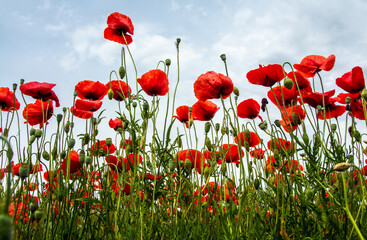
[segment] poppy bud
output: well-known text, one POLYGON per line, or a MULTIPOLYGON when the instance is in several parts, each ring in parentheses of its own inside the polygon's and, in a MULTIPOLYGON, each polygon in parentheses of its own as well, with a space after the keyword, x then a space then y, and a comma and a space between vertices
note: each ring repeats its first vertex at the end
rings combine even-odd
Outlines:
POLYGON ((38 208, 39 207, 37 203, 31 203, 30 205, 30 209, 32 213, 36 211, 38 208))
POLYGON ((345 100, 346 104, 350 104, 351 102, 351 97, 347 96, 345 100))
POLYGON ((266 107, 267 103, 268 105, 268 100, 265 98, 263 98, 261 102, 262 106, 261 104, 261 109, 264 113, 266 109, 266 107))
POLYGON ((226 54, 221 54, 220 57, 222 61, 226 61, 226 54))
POLYGON ((181 137, 178 137, 178 147, 181 148, 182 146, 182 141, 181 137))
POLYGON ((34 217, 35 215, 35 220, 40 220, 43 216, 44 215, 43 211, 39 210, 36 210, 35 213, 34 217))
POLYGON ((322 111, 322 106, 321 105, 317 105, 317 107, 316 107, 319 112, 322 111))
POLYGON ((86 156, 85 159, 85 163, 87 164, 91 164, 92 162, 92 157, 90 156, 86 156))
POLYGON ((229 132, 228 126, 227 128, 224 124, 221 129, 222 136, 223 135, 230 133, 229 132))
POLYGON ((17 88, 17 84, 15 82, 13 85, 13 91, 15 92, 17 88))
POLYGON ((208 121, 205 125, 205 133, 208 133, 210 130, 211 125, 208 121))
POLYGON ((28 166, 20 166, 19 169, 19 177, 23 179, 24 179, 29 175, 29 171, 30 171, 28 166))
POLYGON ((287 77, 285 77, 284 83, 284 87, 288 89, 289 90, 291 90, 293 87, 293 83, 292 79, 291 79, 287 77))
POLYGON ((262 122, 258 125, 261 130, 266 130, 267 128, 267 123, 268 122, 264 121, 262 122))
POLYGON ((226 175, 227 167, 225 162, 223 162, 220 170, 221 170, 222 175, 226 175))
POLYGON ((332 125, 331 123, 331 131, 334 132, 336 131, 337 127, 337 125, 333 123, 332 125))
POLYGON ((145 136, 142 136, 139 143, 139 148, 142 149, 145 145, 145 136))
POLYGON ((170 59, 166 59, 165 62, 166 66, 170 66, 171 64, 171 60, 170 59))
POLYGON ((181 40, 182 39, 178 38, 176 40, 176 45, 178 48, 179 43, 180 45, 181 40))
POLYGON ((240 92, 239 94, 239 89, 236 87, 233 88, 233 93, 237 96, 239 96, 240 92))
POLYGON ((122 126, 123 130, 126 130, 128 126, 128 122, 124 122, 122 126))
POLYGON ((62 114, 58 114, 56 118, 57 118, 57 122, 60 123, 63 117, 63 115, 62 114))
POLYGON ((280 128, 281 126, 280 119, 279 121, 278 119, 274 121, 274 124, 278 127, 280 128))
POLYGON ((347 163, 337 163, 339 164, 335 165, 333 169, 336 171, 341 172, 342 172, 350 168, 351 164, 347 163))
POLYGON ((94 137, 98 135, 99 131, 98 133, 98 129, 95 129, 93 133, 93 135, 94 137))
POLYGON ((308 137, 307 133, 304 133, 302 136, 303 140, 306 146, 307 144, 308 146, 309 141, 309 137, 308 137))
POLYGON ((30 145, 33 144, 34 140, 35 142, 36 137, 33 135, 31 136, 29 141, 31 142, 29 143, 30 145))
POLYGON ((89 143, 90 139, 90 137, 88 133, 85 133, 83 139, 83 144, 86 145, 89 143))
POLYGON ((68 144, 68 148, 71 149, 74 147, 75 143, 75 139, 69 139, 67 143, 68 144))
POLYGON ((64 127, 64 130, 67 134, 69 132, 70 128, 70 121, 67 121, 64 127))
POLYGON ((109 100, 112 100, 113 98, 114 93, 112 89, 110 88, 107 93, 109 100))
POLYGON ((0 239, 9 240, 13 239, 12 238, 12 227, 11 218, 3 214, 1 214, 0 217, 0 239))
POLYGON ((74 91, 73 95, 75 98, 78 94, 78 91, 74 91))
POLYGON ((210 152, 212 149, 212 147, 210 139, 207 137, 205 139, 205 145, 208 149, 210 152))
POLYGON ((208 179, 210 176, 210 167, 206 166, 204 170, 204 175, 205 179, 208 179))
POLYGON ((60 154, 60 158, 63 159, 66 157, 66 151, 62 151, 60 154))
POLYGON ((190 172, 192 168, 190 159, 187 158, 184 163, 184 169, 186 172, 190 172))
POLYGON ((137 102, 133 102, 132 105, 135 109, 137 106, 137 102))
POLYGON ((119 71, 120 78, 123 79, 125 77, 126 73, 126 69, 122 66, 120 66, 119 71))
POLYGON ((42 130, 41 129, 37 129, 35 132, 35 136, 36 138, 40 138, 42 135, 42 130))
POLYGON ((20 84, 22 85, 23 84, 25 80, 24 79, 20 79, 20 84))
POLYGON ((85 161, 85 151, 84 150, 80 150, 79 154, 79 158, 78 159, 81 164, 83 164, 85 161))
POLYGON ((144 102, 143 105, 143 110, 146 112, 148 112, 149 108, 149 106, 148 102, 144 102))
POLYGON ((298 125, 301 123, 298 122, 298 118, 296 113, 294 112, 292 112, 292 117, 293 125, 298 125))
POLYGON ((42 154, 43 159, 46 159, 44 160, 49 161, 50 157, 49 153, 47 151, 43 151, 42 154))
POLYGON ((365 100, 367 100, 367 89, 365 88, 364 88, 361 93, 361 97, 365 100))
POLYGON ((98 120, 94 117, 92 117, 91 120, 93 125, 96 125, 97 121, 98 120))
POLYGON ((175 169, 175 165, 177 165, 173 162, 169 162, 169 167, 170 171, 174 171, 175 169))
POLYGON ((218 123, 216 123, 215 126, 215 131, 218 132, 220 128, 220 124, 218 123))
POLYGON ((361 135, 359 131, 355 130, 353 135, 357 142, 358 140, 358 142, 361 141, 361 135))
POLYGON ((190 119, 188 123, 188 126, 189 128, 193 125, 194 121, 193 119, 190 119))
POLYGON ((249 129, 245 129, 244 133, 245 137, 245 142, 249 142, 251 138, 251 134, 249 129))
POLYGON ((37 131, 33 128, 31 128, 29 134, 31 135, 29 136, 35 135, 35 131, 37 131))
POLYGON ((7 137, 8 137, 8 130, 9 132, 8 128, 4 128, 3 133, 4 136, 7 137))
POLYGON ((106 138, 106 146, 109 147, 112 145, 112 139, 110 138, 106 138))

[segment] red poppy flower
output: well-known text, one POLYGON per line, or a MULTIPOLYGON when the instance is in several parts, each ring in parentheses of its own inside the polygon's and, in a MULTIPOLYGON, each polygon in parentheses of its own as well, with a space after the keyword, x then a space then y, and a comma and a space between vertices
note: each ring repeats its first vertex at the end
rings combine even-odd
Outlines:
POLYGON ((130 18, 127 16, 123 14, 117 12, 113 12, 115 13, 110 14, 107 19, 107 23, 108 27, 105 29, 104 34, 104 38, 113 41, 123 44, 127 45, 131 43, 133 41, 131 36, 129 34, 133 35, 134 33, 134 27, 130 18))
POLYGON ((290 153, 294 151, 295 149, 295 144, 291 142, 281 138, 276 138, 278 139, 271 139, 267 144, 268 149, 272 151, 275 149, 276 149, 280 152, 285 152, 283 151, 290 153))
MULTIPOLYGON (((82 166, 79 161, 79 155, 76 151, 72 150, 71 152, 70 150, 70 174, 72 174, 76 172, 80 169, 82 168, 82 166)), ((61 168, 65 175, 67 172, 67 165, 68 157, 67 157, 62 161, 61 166, 61 168)))
POLYGON ((115 130, 119 129, 117 128, 121 128, 123 127, 123 123, 121 119, 117 118, 116 119, 112 120, 114 119, 110 119, 109 124, 109 126, 115 130))
POLYGON ((305 94, 303 96, 303 101, 309 105, 314 108, 317 108, 317 106, 323 106, 323 101, 325 104, 325 106, 332 105, 330 104, 335 104, 336 101, 340 99, 336 98, 332 98, 332 97, 335 93, 335 90, 331 90, 324 93, 324 96, 322 93, 314 92, 305 92, 305 94))
POLYGON ((102 105, 102 101, 96 100, 97 101, 92 101, 85 99, 77 99, 75 103, 75 108, 82 111, 87 111, 94 112, 98 110, 99 110, 102 105))
POLYGON ((289 173, 293 173, 297 171, 303 171, 303 166, 296 160, 288 160, 290 161, 286 161, 285 165, 284 163, 285 170, 289 173))
POLYGON ((284 119, 280 121, 282 125, 288 133, 291 128, 293 132, 296 129, 298 125, 300 125, 305 118, 305 112, 301 105, 295 105, 297 106, 292 106, 285 109, 287 110, 282 110, 282 119, 284 119))
POLYGON ((102 100, 105 95, 107 94, 108 90, 108 88, 103 84, 98 81, 96 82, 89 80, 83 80, 85 81, 80 81, 75 87, 75 91, 77 91, 79 95, 76 95, 82 99, 86 99, 94 101, 97 100, 102 100))
POLYGON ((357 93, 352 94, 350 93, 342 93, 338 94, 337 99, 338 97, 338 101, 337 102, 342 104, 346 104, 346 98, 350 96, 351 102, 356 101, 359 99, 360 99, 360 94, 359 92, 357 93))
POLYGON ((109 166, 113 171, 120 170, 125 170, 126 172, 130 170, 130 166, 127 160, 127 158, 116 157, 116 156, 109 154, 105 159, 109 166))
POLYGON ((256 159, 263 159, 264 155, 266 151, 258 148, 255 148, 255 149, 249 152, 251 157, 255 158, 256 159))
POLYGON ((300 64, 294 64, 293 67, 297 70, 304 76, 307 78, 312 77, 314 77, 316 73, 322 70, 326 71, 330 71, 334 66, 335 62, 335 56, 331 55, 327 58, 317 55, 309 55, 302 60, 300 64))
MULTIPOLYGON (((245 132, 241 132, 240 135, 241 145, 244 146, 245 146, 245 142, 247 142, 249 146, 250 147, 254 147, 261 143, 261 140, 258 135, 254 132, 250 132, 250 136, 249 140, 246 136, 245 132)), ((234 139, 236 144, 240 144, 238 142, 238 137, 235 137, 234 139)))
POLYGON ((23 112, 23 116, 27 123, 33 126, 39 124, 41 129, 45 121, 47 125, 47 121, 51 118, 53 113, 53 109, 52 100, 50 100, 47 102, 42 102, 41 100, 37 99, 35 103, 31 104, 29 104, 24 108, 23 112))
MULTIPOLYGON (((228 163, 233 163, 240 164, 240 158, 239 147, 235 144, 224 144, 219 147, 218 155, 222 157, 225 157, 225 161, 228 163)), ((245 156, 244 155, 244 152, 241 148, 241 157, 245 156)), ((217 163, 221 165, 221 161, 217 163)))
MULTIPOLYGON (((36 165, 32 165, 32 169, 29 172, 29 174, 34 174, 38 172, 41 172, 43 169, 41 164, 34 164, 36 165)), ((18 164, 12 166, 12 169, 13 175, 18 176, 19 176, 19 168, 22 166, 27 166, 25 165, 20 163, 16 163, 18 164)), ((13 162, 12 163, 13 165, 13 162)))
POLYGON ((107 146, 106 141, 106 140, 99 141, 99 140, 94 144, 93 144, 91 148, 92 152, 92 155, 95 156, 97 152, 99 156, 100 154, 104 155, 108 154, 112 154, 114 153, 116 149, 114 145, 114 144, 107 146))
POLYGON ((192 149, 186 149, 188 150, 183 150, 178 152, 177 155, 179 159, 185 162, 186 159, 189 159, 191 162, 191 168, 195 168, 198 173, 201 174, 201 168, 205 169, 205 168, 207 164, 204 157, 201 153, 202 152, 192 149))
POLYGON ((129 96, 130 93, 131 95, 131 90, 130 86, 127 85, 126 82, 119 80, 112 80, 111 82, 106 84, 107 89, 108 88, 111 88, 113 92, 113 99, 117 100, 118 101, 122 101, 129 96))
POLYGON ((260 106, 258 102, 253 99, 249 99, 242 101, 237 107, 238 117, 243 118, 254 119, 257 117, 258 117, 262 120, 263 119, 259 116, 260 110, 260 106))
POLYGON ((141 78, 137 79, 137 81, 145 92, 149 95, 152 96, 157 95, 162 96, 166 95, 169 89, 168 86, 169 84, 167 76, 162 70, 156 69, 143 74, 141 78))
POLYGON ((75 106, 70 108, 71 113, 76 117, 83 119, 89 119, 93 116, 93 112, 89 111, 87 111, 81 110, 75 107, 75 106))
POLYGON ((211 71, 207 72, 207 73, 200 75, 194 84, 194 91, 196 98, 202 101, 204 101, 210 99, 219 98, 222 96, 223 99, 227 98, 233 91, 233 85, 232 80, 228 77, 222 74, 211 71))
POLYGON ((296 104, 297 102, 297 94, 296 87, 294 84, 291 90, 288 89, 284 86, 277 86, 268 91, 267 95, 271 102, 280 109, 282 109, 285 107, 283 106, 288 107, 296 104))
POLYGON ((187 128, 188 126, 188 122, 190 118, 189 107, 184 105, 185 106, 181 106, 176 109, 176 113, 177 115, 173 116, 177 119, 182 123, 185 123, 187 128))
POLYGON ((258 67, 260 68, 249 71, 246 76, 250 83, 258 85, 260 85, 268 87, 272 86, 277 82, 281 81, 284 77, 283 69, 281 65, 277 64, 271 64, 267 66, 258 65, 260 66, 258 67))
POLYGON ((207 121, 211 120, 219 109, 216 104, 208 100, 204 101, 200 101, 199 99, 199 101, 195 103, 192 107, 192 111, 193 119, 196 120, 203 121, 207 121))
POLYGON ((0 109, 3 111, 19 110, 20 106, 20 104, 17 99, 16 97, 15 99, 14 93, 9 90, 9 88, 5 87, 0 87, 0 109))
POLYGON ((365 87, 365 82, 363 72, 361 67, 357 66, 352 69, 352 71, 345 73, 341 78, 337 78, 336 81, 336 85, 348 92, 353 94, 362 91, 365 87))
POLYGON ((2 180, 5 176, 5 168, 1 168, 3 169, 0 169, 0 180, 2 180))
POLYGON ((363 108, 362 101, 361 99, 356 99, 350 103, 351 111, 352 115, 358 119, 363 120, 365 120, 365 116, 363 108))
POLYGON ((158 181, 159 180, 163 177, 161 176, 154 176, 153 174, 149 173, 146 174, 146 175, 148 179, 153 181, 156 180, 158 181))
POLYGON ((56 108, 60 106, 58 97, 57 97, 55 93, 52 89, 56 84, 47 83, 45 82, 41 83, 34 81, 35 82, 30 82, 22 84, 19 88, 21 92, 25 95, 30 96, 36 99, 39 99, 43 101, 53 100, 56 104, 56 108))
POLYGON ((128 154, 128 155, 125 159, 124 157, 124 162, 125 162, 129 164, 135 165, 143 163, 142 162, 142 156, 138 154, 128 154))
POLYGON ((345 106, 332 104, 333 105, 330 105, 326 106, 325 110, 325 114, 323 110, 318 112, 317 117, 322 120, 335 118, 340 116, 344 114, 346 110, 345 106))
POLYGON ((310 83, 308 79, 303 76, 300 72, 297 71, 293 72, 289 72, 286 76, 292 80, 294 85, 296 86, 296 90, 298 91, 299 90, 303 91, 312 92, 311 84, 310 83), (297 87, 298 84, 298 89, 297 87))

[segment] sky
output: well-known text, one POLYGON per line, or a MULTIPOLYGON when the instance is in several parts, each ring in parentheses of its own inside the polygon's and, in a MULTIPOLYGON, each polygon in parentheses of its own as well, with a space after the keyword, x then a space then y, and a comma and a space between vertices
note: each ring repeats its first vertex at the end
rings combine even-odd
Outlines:
MULTIPOLYGON (((266 87, 250 85, 246 78, 246 73, 262 64, 299 63, 305 56, 315 54, 327 57, 333 53, 336 57, 334 70, 322 73, 325 90, 337 89, 335 79, 350 71, 355 66, 361 66, 364 71, 367 65, 367 0, 301 0, 253 1, 191 0, 183 1, 171 0, 135 1, 115 0, 111 1, 83 0, 78 1, 66 0, 37 0, 33 1, 17 0, 12 1, 0 0, 0 86, 12 88, 12 83, 18 83, 21 78, 27 82, 34 81, 56 83, 54 90, 59 97, 61 106, 71 106, 73 97, 74 86, 81 80, 90 80, 108 83, 110 71, 119 69, 121 45, 102 38, 108 15, 114 12, 119 12, 131 17, 134 27, 133 43, 129 46, 138 70, 138 77, 157 66, 158 62, 170 58, 172 62, 169 78, 171 93, 177 80, 177 67, 175 42, 176 38, 181 38, 180 51, 180 82, 175 105, 192 105, 197 101, 193 92, 193 84, 198 76, 208 71, 225 72, 223 63, 220 59, 220 54, 226 54, 230 79, 240 91, 239 102, 251 97, 260 102, 268 90, 266 87)), ((117 106, 106 98, 102 107, 110 110, 117 106)), ((130 79, 134 77, 131 62, 128 58, 128 72, 130 79)), ((107 120, 113 116, 113 111, 108 112, 107 120)), ((55 114, 63 112, 60 108, 55 110, 55 114)), ((22 102, 21 109, 25 106, 22 102)))

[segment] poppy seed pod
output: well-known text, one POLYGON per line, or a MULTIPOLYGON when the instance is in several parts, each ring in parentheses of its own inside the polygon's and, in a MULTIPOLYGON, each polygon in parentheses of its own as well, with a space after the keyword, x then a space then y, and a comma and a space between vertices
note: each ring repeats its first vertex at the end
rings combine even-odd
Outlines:
POLYGON ((92 162, 92 157, 90 156, 86 156, 85 159, 85 163, 87 164, 91 164, 92 162))
POLYGON ((20 166, 19 169, 19 177, 23 179, 25 179, 29 174, 30 170, 28 166, 20 166))
POLYGON ((106 146, 110 147, 112 144, 112 139, 111 138, 107 138, 106 141, 106 146))
POLYGON ((122 66, 120 66, 119 71, 120 78, 123 79, 126 75, 126 69, 122 66))
POLYGON ((71 149, 74 147, 75 143, 75 139, 69 139, 67 143, 68 143, 68 148, 71 149))
POLYGON ((331 131, 334 132, 336 131, 337 127, 338 126, 334 123, 332 124, 331 125, 331 131))
POLYGON ((166 66, 170 66, 171 64, 171 60, 170 59, 166 59, 165 62, 166 66))
POLYGON ((226 54, 221 54, 220 57, 222 61, 226 61, 226 54))
POLYGON ((281 126, 280 119, 279 121, 278 119, 274 121, 274 124, 278 127, 280 128, 281 126))
POLYGON ((67 134, 70 130, 70 121, 67 121, 64 127, 64 130, 67 134))

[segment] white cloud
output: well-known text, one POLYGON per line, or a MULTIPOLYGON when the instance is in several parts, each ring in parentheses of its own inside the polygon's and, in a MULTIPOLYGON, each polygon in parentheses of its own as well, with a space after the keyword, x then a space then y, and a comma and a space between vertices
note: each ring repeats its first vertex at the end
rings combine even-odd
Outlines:
POLYGON ((35 23, 35 21, 31 16, 25 15, 17 11, 14 11, 13 13, 14 17, 18 19, 24 23, 25 24, 29 26, 33 26, 35 23))

